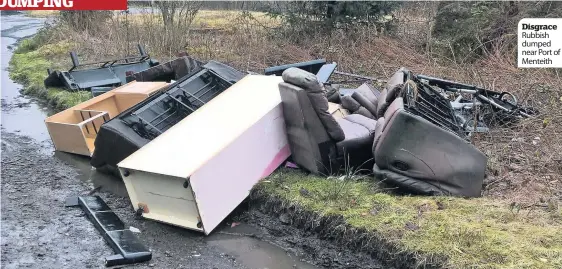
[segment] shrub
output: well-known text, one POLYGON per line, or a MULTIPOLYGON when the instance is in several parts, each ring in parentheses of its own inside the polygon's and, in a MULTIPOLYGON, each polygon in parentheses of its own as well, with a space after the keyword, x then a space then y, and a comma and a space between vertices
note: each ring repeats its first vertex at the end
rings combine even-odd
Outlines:
POLYGON ((290 32, 308 34, 320 32, 327 33, 337 29, 349 29, 359 25, 371 25, 386 26, 391 20, 393 16, 386 16, 400 4, 396 2, 373 2, 369 1, 361 2, 333 1, 297 1, 272 5, 269 8, 268 15, 274 18, 281 18, 290 32))
POLYGON ((112 16, 112 11, 60 11, 60 19, 66 23, 74 29, 82 31, 87 30, 96 29, 108 19, 112 16))
POLYGON ((476 59, 491 52, 512 53, 517 47, 517 27, 520 20, 527 17, 559 17, 562 13, 562 3, 558 2, 536 2, 538 3, 506 1, 507 2, 442 2, 438 9, 433 30, 433 35, 436 39, 433 45, 452 58, 462 62, 467 59, 476 59))

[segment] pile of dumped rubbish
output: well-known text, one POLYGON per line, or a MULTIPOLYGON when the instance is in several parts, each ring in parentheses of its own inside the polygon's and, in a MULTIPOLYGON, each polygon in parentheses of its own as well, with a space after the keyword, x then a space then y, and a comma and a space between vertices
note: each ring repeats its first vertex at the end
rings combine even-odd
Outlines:
MULTIPOLYGON (((73 52, 74 68, 67 72, 51 71, 45 85, 64 86, 71 90, 92 90, 94 98, 45 119, 48 129, 57 150, 89 156, 93 167, 102 172, 114 174, 123 179, 136 215, 209 234, 245 199, 253 186, 288 161, 310 173, 326 176, 351 168, 364 171, 407 194, 479 197, 488 158, 468 141, 474 132, 486 132, 497 124, 508 124, 533 115, 537 111, 517 105, 516 97, 509 93, 493 91, 473 86, 417 74, 401 67, 380 89, 374 86, 382 80, 337 71, 337 63, 327 63, 324 59, 267 68, 263 75, 245 73, 217 61, 202 62, 184 55, 169 63, 155 64, 139 45, 140 59, 116 65, 116 61, 103 61, 100 67, 75 71, 79 64, 73 52), (350 77, 364 83, 356 88, 346 88, 330 81, 333 74, 350 77)), ((69 205, 80 205, 118 254, 107 259, 107 265, 113 265, 151 260, 151 254, 124 225, 99 197, 80 197, 69 201, 69 205)))

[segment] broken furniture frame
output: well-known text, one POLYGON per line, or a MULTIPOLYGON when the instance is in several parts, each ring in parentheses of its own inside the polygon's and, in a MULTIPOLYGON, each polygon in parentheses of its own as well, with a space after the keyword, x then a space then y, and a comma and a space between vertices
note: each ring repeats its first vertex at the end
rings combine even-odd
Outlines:
POLYGON ((204 69, 194 75, 189 77, 184 81, 171 87, 160 95, 152 99, 145 105, 134 111, 125 114, 120 118, 128 125, 132 127, 139 135, 148 139, 153 139, 167 130, 193 112, 201 107, 233 84, 225 80, 212 70, 204 69))
POLYGON ((416 76, 430 85, 443 89, 445 95, 452 94, 455 100, 451 102, 457 118, 462 127, 469 135, 473 132, 488 132, 491 125, 503 125, 515 122, 522 118, 528 118, 538 113, 535 109, 528 107, 523 107, 519 105, 517 99, 513 94, 506 92, 499 92, 486 89, 472 85, 455 82, 423 75, 416 76), (471 96, 468 98, 464 97, 471 96))
POLYGON ((419 79, 427 81, 429 85, 436 86, 446 91, 471 94, 482 103, 491 105, 493 108, 507 112, 512 112, 520 115, 523 117, 532 117, 526 111, 518 106, 517 99, 513 94, 506 92, 497 92, 472 85, 455 82, 423 75, 416 75, 419 79), (511 102, 506 96, 512 99, 511 102))
POLYGON ((158 65, 157 61, 152 60, 145 50, 143 46, 139 44, 138 46, 139 56, 128 56, 123 58, 107 60, 96 62, 80 63, 77 55, 75 51, 70 52, 72 67, 67 71, 55 71, 47 70, 48 76, 45 80, 45 87, 64 87, 68 90, 92 90, 92 94, 99 94, 107 91, 113 88, 127 83, 126 79, 127 73, 136 73, 147 69, 154 66, 158 65), (84 68, 90 66, 98 66, 91 68, 84 68))
POLYGON ((452 132, 463 138, 466 136, 458 121, 450 102, 440 93, 428 85, 419 80, 417 76, 406 70, 404 75, 406 75, 402 95, 404 102, 404 109, 429 121, 437 126, 452 132))
POLYGON ((71 62, 72 60, 73 67, 69 69, 69 73, 70 72, 77 68, 92 65, 97 65, 101 64, 101 68, 114 66, 116 63, 121 64, 129 64, 140 63, 150 59, 150 56, 146 52, 146 51, 142 45, 138 44, 137 47, 139 52, 139 56, 129 56, 122 58, 108 60, 104 60, 96 62, 89 62, 80 64, 77 54, 73 51, 70 52, 71 62))
POLYGON ((281 75, 285 70, 289 68, 294 67, 307 71, 314 74, 317 74, 320 70, 326 63, 326 59, 319 59, 315 60, 296 63, 277 66, 269 67, 263 70, 265 75, 270 75, 281 76, 281 75))
POLYGON ((81 196, 66 199, 65 207, 75 207, 80 206, 90 220, 101 234, 104 239, 117 254, 110 256, 105 259, 105 265, 110 266, 123 265, 144 262, 151 260, 152 254, 150 250, 146 248, 130 230, 125 228, 125 224, 120 219, 102 199, 98 196, 81 196))
POLYGON ((94 142, 102 124, 155 93, 166 88, 169 83, 161 82, 132 82, 118 88, 86 101, 49 117, 45 121, 48 131, 54 144, 56 150, 88 156, 91 156, 94 150, 94 142))
POLYGON ((150 68, 127 76, 126 78, 127 82, 134 81, 164 81, 169 82, 173 80, 177 81, 193 72, 195 70, 201 67, 203 63, 193 58, 186 56, 179 56, 179 57, 171 61, 164 63, 158 65, 150 68))

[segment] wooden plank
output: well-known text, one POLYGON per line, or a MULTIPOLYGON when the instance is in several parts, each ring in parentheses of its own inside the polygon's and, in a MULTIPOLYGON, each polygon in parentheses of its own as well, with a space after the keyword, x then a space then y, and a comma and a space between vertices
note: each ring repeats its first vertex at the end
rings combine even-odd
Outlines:
POLYGON ((149 97, 145 94, 134 94, 130 93, 128 94, 117 94, 114 96, 115 98, 117 109, 118 109, 120 113, 139 103, 149 97))
POLYGON ((133 81, 125 85, 114 90, 115 94, 125 94, 129 93, 136 94, 141 94, 148 95, 166 88, 169 84, 165 82, 139 82, 133 81))
POLYGON ((186 118, 121 162, 120 167, 183 178, 187 178, 199 168, 231 143, 266 114, 281 103, 278 85, 282 81, 282 77, 257 75, 248 75, 186 118))
POLYGON ((88 156, 91 156, 90 152, 86 144, 84 136, 79 125, 49 122, 47 124, 47 128, 54 144, 56 150, 77 154, 88 156))

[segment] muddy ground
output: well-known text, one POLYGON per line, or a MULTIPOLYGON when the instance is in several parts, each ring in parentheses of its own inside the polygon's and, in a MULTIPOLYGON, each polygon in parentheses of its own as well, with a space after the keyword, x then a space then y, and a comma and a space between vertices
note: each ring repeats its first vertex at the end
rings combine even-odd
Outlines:
POLYGON ((318 239, 315 235, 306 233, 284 224, 282 220, 262 214, 244 204, 209 236, 149 220, 135 219, 132 207, 126 195, 126 190, 121 180, 98 173, 90 168, 87 158, 55 152, 43 122, 44 118, 52 112, 38 101, 19 95, 21 86, 9 80, 6 67, 14 46, 23 37, 35 33, 43 21, 16 14, 8 16, 2 15, 2 75, 1 188, 1 263, 3 268, 104 268, 104 258, 114 253, 79 208, 65 208, 64 203, 66 197, 93 194, 100 195, 128 226, 136 227, 142 232, 137 236, 153 252, 153 259, 146 263, 122 267, 129 268, 263 268, 274 269, 297 268, 305 269, 320 268, 383 268, 379 262, 366 255, 345 250, 332 243, 318 239))
POLYGON ((209 237, 180 228, 147 220, 138 220, 134 218, 133 210, 128 198, 102 191, 79 179, 79 173, 75 168, 55 157, 42 153, 46 146, 36 143, 32 138, 7 132, 3 128, 1 145, 2 155, 2 243, 2 264, 4 268, 94 268, 103 267, 105 257, 111 255, 112 251, 105 243, 97 231, 79 208, 66 208, 63 203, 68 196, 94 194, 101 196, 126 224, 142 230, 138 238, 153 251, 153 260, 147 263, 130 267, 185 268, 372 268, 382 268, 378 262, 363 254, 346 252, 336 245, 317 238, 313 235, 284 224, 282 219, 272 218, 244 204, 209 237), (232 222, 240 225, 233 227, 232 222))

